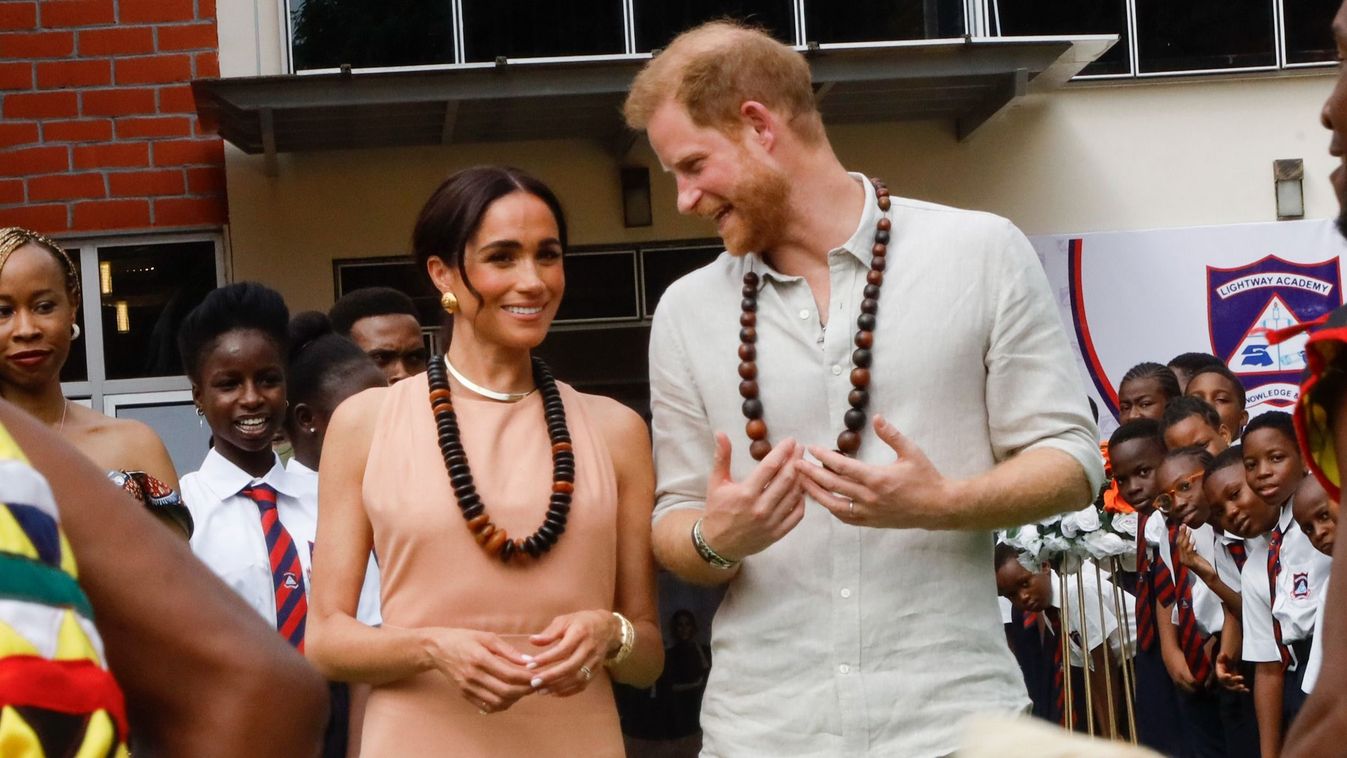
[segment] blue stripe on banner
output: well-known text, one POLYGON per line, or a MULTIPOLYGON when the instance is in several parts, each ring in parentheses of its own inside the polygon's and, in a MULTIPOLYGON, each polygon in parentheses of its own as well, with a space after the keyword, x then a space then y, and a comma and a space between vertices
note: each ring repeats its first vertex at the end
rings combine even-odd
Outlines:
POLYGON ((46 512, 34 506, 5 503, 4 504, 37 551, 40 560, 47 565, 59 568, 61 563, 61 550, 59 532, 56 521, 46 512))

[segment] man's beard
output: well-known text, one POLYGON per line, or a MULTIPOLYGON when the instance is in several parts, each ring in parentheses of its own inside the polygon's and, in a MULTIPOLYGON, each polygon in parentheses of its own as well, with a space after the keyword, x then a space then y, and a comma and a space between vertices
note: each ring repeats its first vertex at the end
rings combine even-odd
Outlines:
POLYGON ((745 156, 745 176, 733 198, 727 198, 732 206, 733 217, 723 231, 723 241, 727 251, 734 255, 768 251, 778 244, 789 217, 788 205, 790 185, 786 177, 777 171, 745 156))

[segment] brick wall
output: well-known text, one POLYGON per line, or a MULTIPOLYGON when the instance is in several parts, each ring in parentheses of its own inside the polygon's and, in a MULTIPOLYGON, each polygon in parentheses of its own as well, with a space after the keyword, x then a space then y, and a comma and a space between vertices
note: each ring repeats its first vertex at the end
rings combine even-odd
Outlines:
POLYGON ((214 0, 0 0, 0 226, 21 225, 47 233, 217 226, 227 221, 223 145, 219 138, 203 132, 197 118, 189 83, 193 78, 219 76, 214 0))

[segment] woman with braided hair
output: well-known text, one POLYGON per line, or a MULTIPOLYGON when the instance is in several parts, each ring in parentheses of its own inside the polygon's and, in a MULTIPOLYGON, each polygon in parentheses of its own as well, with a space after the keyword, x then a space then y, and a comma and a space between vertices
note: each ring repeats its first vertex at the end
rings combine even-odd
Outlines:
POLYGON ((58 244, 33 230, 0 227, 0 396, 37 418, 109 474, 109 478, 146 506, 157 518, 188 538, 192 530, 192 520, 177 491, 179 480, 164 445, 152 429, 139 421, 110 417, 65 398, 60 387, 60 373, 68 357, 72 341, 80 337, 76 317, 80 301, 79 275, 69 255, 58 244))

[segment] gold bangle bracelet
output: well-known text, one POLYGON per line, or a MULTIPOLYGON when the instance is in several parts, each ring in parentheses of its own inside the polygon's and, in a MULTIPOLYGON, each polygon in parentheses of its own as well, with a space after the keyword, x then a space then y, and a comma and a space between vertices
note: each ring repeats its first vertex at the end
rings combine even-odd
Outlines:
POLYGON ((606 666, 611 667, 619 665, 631 655, 636 641, 636 631, 631 621, 621 614, 614 611, 613 615, 620 622, 621 628, 620 645, 618 649, 603 662, 606 666))

